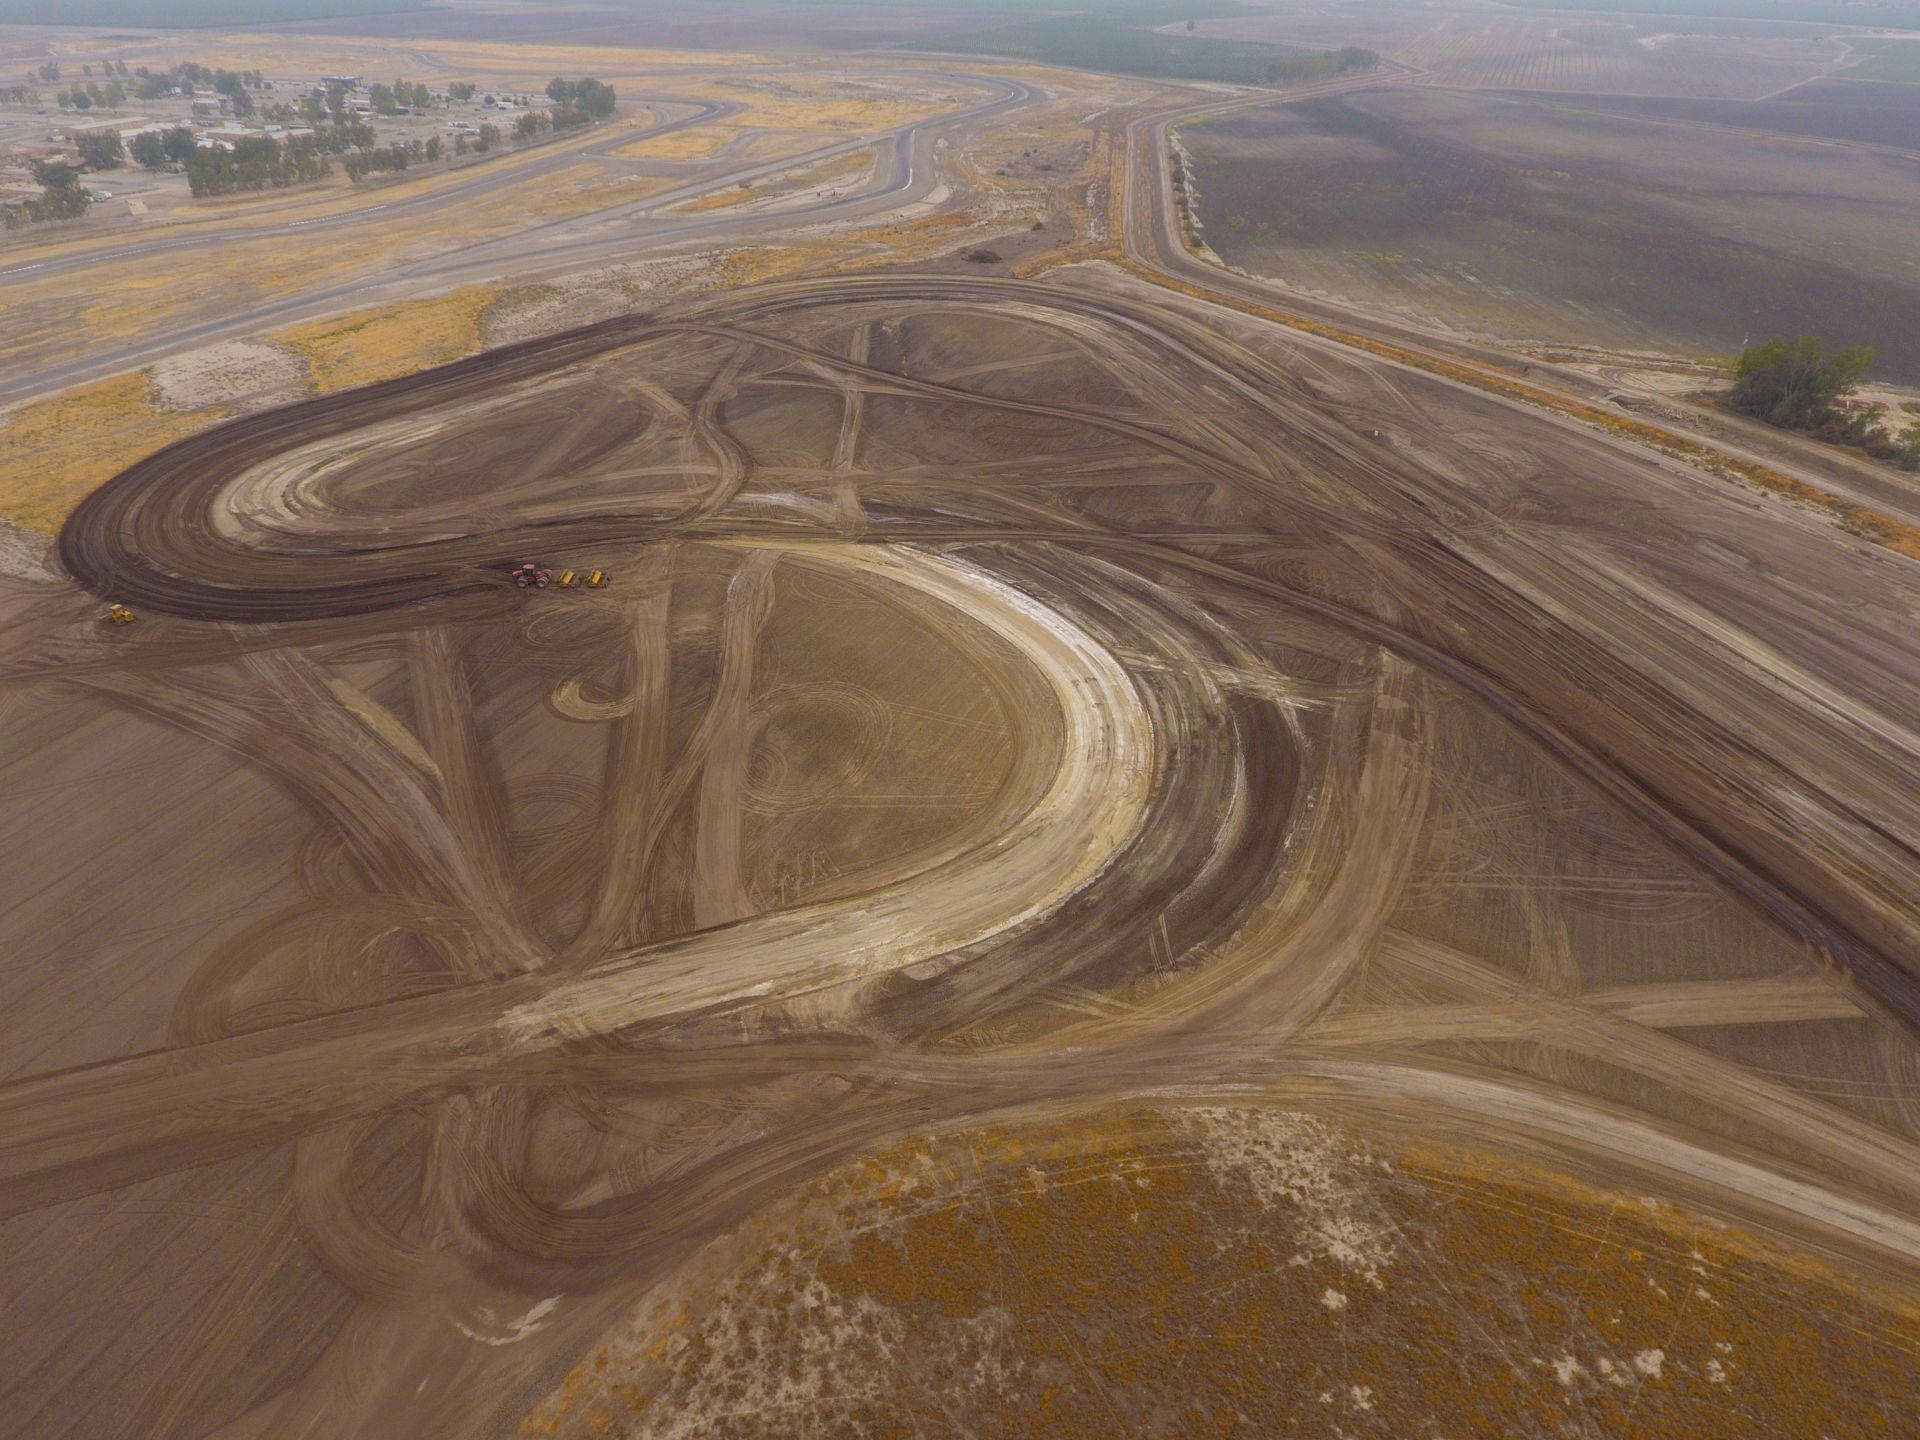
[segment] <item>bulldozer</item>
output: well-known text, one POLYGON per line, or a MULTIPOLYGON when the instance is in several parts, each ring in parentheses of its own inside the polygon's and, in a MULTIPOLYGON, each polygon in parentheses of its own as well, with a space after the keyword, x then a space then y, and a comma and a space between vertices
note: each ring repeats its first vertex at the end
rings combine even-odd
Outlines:
POLYGON ((135 614, 123 604, 113 602, 103 618, 104 623, 119 624, 132 624, 136 618, 135 614))
POLYGON ((610 578, 605 571, 595 569, 586 576, 585 582, 588 587, 596 589, 603 588, 609 583, 610 578))
POLYGON ((555 580, 556 585, 563 589, 574 588, 578 580, 575 572, 569 569, 560 571, 555 580))

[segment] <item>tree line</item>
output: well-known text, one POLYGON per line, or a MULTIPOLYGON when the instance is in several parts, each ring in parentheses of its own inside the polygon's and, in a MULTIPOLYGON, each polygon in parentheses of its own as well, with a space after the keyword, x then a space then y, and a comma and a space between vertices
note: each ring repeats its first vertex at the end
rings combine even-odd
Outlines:
POLYGON ((1909 469, 1920 469, 1920 418, 1897 433, 1888 430, 1878 409, 1857 409, 1840 403, 1855 391, 1875 353, 1869 346, 1849 346, 1830 353, 1817 337, 1773 338, 1744 348, 1736 363, 1734 384, 1726 399, 1730 408, 1778 427, 1800 431, 1831 442, 1858 446, 1873 456, 1909 469))
POLYGON ((241 138, 210 147, 198 148, 187 166, 190 189, 195 198, 274 188, 324 179, 331 174, 331 163, 312 137, 296 137, 281 143, 267 136, 241 138))
MULTIPOLYGON (((243 118, 253 114, 256 106, 249 91, 273 88, 259 70, 229 71, 186 60, 159 72, 142 65, 130 72, 124 61, 103 63, 100 81, 93 78, 93 66, 83 66, 84 83, 75 82, 55 94, 59 107, 83 112, 94 108, 117 109, 130 97, 150 101, 177 94, 191 96, 197 89, 212 89, 226 98, 233 113, 243 118)), ((40 80, 50 82, 60 79, 59 65, 50 61, 35 72, 40 80)))

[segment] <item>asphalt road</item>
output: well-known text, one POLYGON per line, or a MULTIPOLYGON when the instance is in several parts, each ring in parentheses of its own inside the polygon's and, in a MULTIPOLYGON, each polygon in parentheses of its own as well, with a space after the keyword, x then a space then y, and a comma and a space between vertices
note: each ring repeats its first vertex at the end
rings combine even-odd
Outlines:
MULTIPOLYGON (((505 237, 452 248, 423 261, 178 328, 142 341, 50 367, 0 366, 0 404, 12 404, 143 365, 169 354, 321 314, 503 275, 522 283, 592 263, 625 260, 707 239, 743 240, 807 223, 853 220, 890 211, 925 197, 938 184, 932 161, 934 145, 946 133, 1029 102, 1032 92, 1021 84, 995 79, 942 75, 947 79, 966 79, 1001 92, 976 106, 870 137, 839 141, 785 159, 732 166, 639 202, 591 215, 532 226, 505 237), (764 217, 667 217, 654 212, 689 199, 872 145, 879 152, 874 174, 861 190, 764 217)), ((391 214, 403 204, 422 212, 527 178, 523 167, 428 196, 311 223, 311 228, 350 226, 372 212, 391 214)), ((720 118, 729 108, 711 104, 701 113, 606 141, 611 146, 720 118)), ((43 262, 77 271, 117 256, 132 258, 159 252, 142 245, 43 262)), ((308 221, 221 237, 222 241, 309 231, 308 221)), ((172 249, 205 246, 205 238, 179 237, 151 242, 172 249)), ((572 162, 577 152, 563 151, 540 163, 542 168, 572 162)), ((45 275, 46 269, 18 266, 14 274, 45 275)))

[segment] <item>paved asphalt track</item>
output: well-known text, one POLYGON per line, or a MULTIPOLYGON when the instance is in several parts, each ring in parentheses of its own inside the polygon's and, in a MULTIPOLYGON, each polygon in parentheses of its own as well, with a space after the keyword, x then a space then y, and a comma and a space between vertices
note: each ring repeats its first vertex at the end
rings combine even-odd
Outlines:
MULTIPOLYGON (((1030 102, 1032 89, 1015 81, 945 74, 942 79, 975 83, 1000 93, 977 105, 868 137, 839 141, 793 156, 731 168, 616 209, 530 227, 515 234, 449 250, 420 262, 169 331, 131 345, 92 354, 64 365, 0 367, 0 405, 8 405, 134 368, 180 350, 317 314, 505 274, 522 282, 597 261, 610 263, 710 237, 742 240, 799 223, 859 219, 923 199, 937 184, 932 159, 934 146, 942 134, 1030 102), (880 157, 869 183, 858 191, 756 219, 662 216, 659 211, 688 199, 872 145, 880 157)), ((405 207, 422 211, 481 191, 523 181, 529 172, 524 166, 447 191, 375 208, 384 216, 405 207)), ((336 217, 220 236, 221 242, 355 225, 375 211, 357 211, 336 217)), ((707 122, 730 113, 729 107, 696 102, 702 112, 607 140, 609 147, 707 122)), ((83 268, 107 259, 157 253, 147 245, 50 260, 31 272, 39 278, 53 266, 83 268)), ((171 237, 153 243, 172 249, 206 245, 205 237, 171 237)), ((572 162, 580 151, 557 152, 551 163, 572 162)))

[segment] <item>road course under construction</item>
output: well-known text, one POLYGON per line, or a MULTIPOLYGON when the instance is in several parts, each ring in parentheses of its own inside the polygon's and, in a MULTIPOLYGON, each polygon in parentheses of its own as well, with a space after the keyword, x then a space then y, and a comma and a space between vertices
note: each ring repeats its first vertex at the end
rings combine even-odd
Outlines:
POLYGON ((450 1433, 516 1413, 685 1250, 838 1161, 915 1132, 1152 1097, 1309 1088, 1346 1106, 1536 1144, 1896 1276, 1920 1277, 1920 1138, 1687 1038, 1692 1026, 1858 1025, 1879 1036, 1871 1079, 1906 1106, 1920 1002, 1920 848, 1909 797, 1920 751, 1892 699, 1920 682, 1904 563, 1773 499, 1745 494, 1589 428, 1093 266, 1050 281, 899 275, 791 282, 662 308, 220 425, 151 456, 84 500, 60 536, 59 559, 86 591, 17 605, 2 675, 10 685, 62 685, 236 755, 295 798, 315 839, 297 903, 190 964, 165 1044, 17 1077, 0 1088, 0 1208, 20 1216, 290 1145, 303 1234, 369 1303, 310 1372, 339 1378, 367 1345, 397 1359, 349 1405, 312 1378, 273 1401, 281 1434, 328 1413, 337 1433, 450 1433), (538 1109, 653 1105, 727 1095, 752 1134, 674 1158, 541 1175, 538 1109), (427 1293, 570 1296, 482 1385, 452 1330, 401 1344, 427 1293), (427 1181, 348 1183, 360 1149, 398 1114, 424 1118, 427 1181), (1590 1061, 1646 1083, 1638 1111, 1579 1080, 1590 1061), (1526 1039, 1572 1061, 1551 1074, 1500 1064, 1498 1046, 1526 1039), (1441 937, 1422 915, 1463 888, 1492 898, 1441 937), (615 577, 604 588, 516 586, 526 565, 615 577), (140 613, 138 627, 79 626, 108 600, 140 613), (280 995, 274 957, 298 952, 305 980, 280 995), (1534 938, 1518 964, 1496 908, 1534 938), (369 1219, 374 1190, 413 1218, 369 1219))

